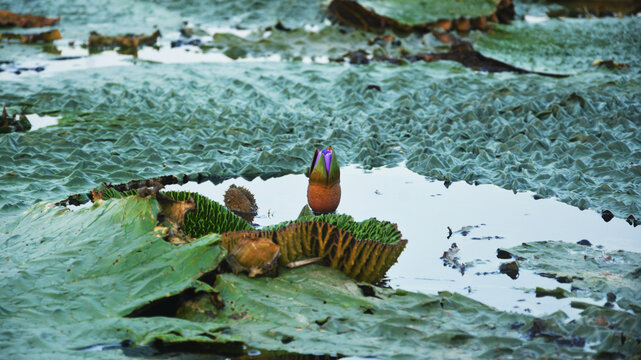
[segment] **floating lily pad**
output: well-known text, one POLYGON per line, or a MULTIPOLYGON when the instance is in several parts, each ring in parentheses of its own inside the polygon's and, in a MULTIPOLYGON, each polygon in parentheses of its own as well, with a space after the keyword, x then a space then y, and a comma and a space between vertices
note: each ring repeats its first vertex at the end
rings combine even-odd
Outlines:
POLYGON ((329 214, 319 216, 299 217, 296 221, 291 221, 256 231, 237 231, 223 232, 221 244, 229 251, 235 248, 237 244, 245 239, 254 239, 265 238, 269 239, 280 247, 280 254, 279 263, 283 266, 302 260, 313 258, 323 258, 330 267, 339 269, 349 276, 358 280, 374 283, 380 280, 397 259, 405 247, 407 240, 401 239, 401 234, 395 225, 388 222, 380 221, 372 218, 361 222, 355 222, 351 216, 329 214))
POLYGON ((340 23, 364 30, 378 32, 389 29, 402 33, 414 31, 425 33, 437 29, 449 30, 453 29, 464 32, 474 29, 486 30, 488 21, 507 23, 514 18, 514 8, 512 0, 474 0, 452 1, 426 0, 417 1, 393 0, 364 0, 360 1, 344 0, 333 0, 328 7, 329 13, 336 17, 340 23))
MULTIPOLYGON (((198 239, 191 243, 177 247, 166 242, 154 232, 156 217, 160 209, 153 197, 143 198, 133 196, 122 199, 100 201, 89 208, 73 212, 45 203, 36 204, 26 212, 21 220, 7 224, 6 233, 0 234, 4 254, 0 264, 3 274, 0 280, 0 321, 3 325, 0 334, 0 344, 4 358, 71 358, 82 355, 76 349, 99 343, 112 344, 127 340, 139 343, 147 343, 158 337, 168 336, 177 339, 207 339, 209 335, 218 337, 217 328, 167 317, 147 318, 128 318, 128 314, 156 300, 168 298, 185 291, 211 291, 211 287, 197 280, 204 273, 214 270, 223 260, 225 253, 217 244, 219 237, 214 235, 198 239)), ((121 357, 120 351, 114 351, 109 357, 121 357)))
POLYGON ((401 0, 358 0, 358 3, 374 11, 378 14, 392 18, 409 25, 415 25, 423 23, 432 22, 443 19, 457 19, 461 17, 472 18, 482 16, 487 16, 495 11, 501 0, 452 0, 448 1, 436 0, 419 0, 415 1, 401 0))
POLYGON ((614 328, 609 329, 594 323, 596 313, 589 311, 589 315, 574 322, 567 323, 564 316, 558 313, 541 319, 515 313, 498 311, 458 294, 442 292, 437 295, 427 295, 374 287, 365 289, 338 271, 315 265, 285 271, 277 278, 250 279, 241 275, 225 274, 220 276, 214 286, 225 303, 224 307, 204 294, 183 305, 178 312, 182 318, 217 326, 227 326, 229 334, 245 339, 250 347, 293 352, 369 357, 388 359, 414 359, 418 357, 463 357, 486 358, 509 357, 582 357, 595 352, 615 351, 630 356, 641 349, 633 334, 641 328, 641 318, 623 312, 608 310, 604 315, 614 328), (626 324, 623 347, 614 343, 626 324))
POLYGON ((570 292, 560 289, 537 289, 537 295, 561 297, 573 296, 588 297, 598 300, 605 300, 610 292, 615 295, 616 303, 622 308, 641 314, 641 254, 621 250, 615 251, 606 251, 599 249, 565 242, 549 241, 526 243, 506 250, 513 256, 519 257, 518 263, 521 268, 532 270, 546 277, 554 277, 561 283, 571 282, 574 291, 570 292))
MULTIPOLYGON (((303 216, 293 221, 286 222, 260 230, 254 230, 252 226, 230 210, 216 202, 196 193, 171 191, 158 194, 162 217, 169 219, 168 234, 163 234, 168 241, 175 244, 189 242, 191 238, 199 237, 214 233, 222 234, 221 245, 236 258, 257 258, 261 265, 256 265, 257 270, 251 271, 251 266, 242 265, 247 261, 236 259, 232 268, 239 269, 244 267, 253 274, 261 273, 260 269, 267 265, 272 268, 271 263, 277 259, 280 265, 284 266, 297 261, 312 258, 324 259, 329 266, 340 270, 354 279, 374 283, 380 280, 395 262, 406 246, 407 240, 402 240, 400 232, 395 224, 372 218, 358 223, 349 215, 328 214, 319 216, 303 216), (245 250, 258 246, 273 255, 259 254, 253 255, 245 250), (265 245, 265 240, 270 241, 277 245, 277 250, 265 245), (166 197, 177 203, 166 203, 160 200, 166 197), (254 240, 251 244, 239 245, 249 239, 254 240)), ((124 193, 119 192, 112 188, 107 188, 100 193, 102 199, 120 198, 140 194, 144 191, 130 190, 124 193)))
POLYGON ((633 15, 641 11, 641 3, 635 0, 548 0, 548 2, 561 5, 567 8, 568 12, 558 11, 551 11, 549 15, 562 16, 608 16, 633 15))
MULTIPOLYGON (((276 278, 249 278, 244 275, 222 274, 206 283, 199 279, 219 266, 224 255, 217 235, 202 237, 189 244, 174 246, 166 242, 154 230, 160 209, 154 197, 129 196, 121 199, 99 200, 92 207, 71 212, 48 203, 40 203, 27 210, 21 218, 8 224, 0 236, 4 249, 0 320, 3 324, 0 341, 6 357, 44 357, 56 359, 87 356, 78 350, 94 344, 116 344, 128 339, 134 346, 160 342, 170 348, 189 349, 188 344, 242 352, 243 343, 255 348, 303 353, 324 353, 380 357, 390 359, 411 359, 418 355, 441 356, 447 344, 447 354, 466 357, 530 356, 583 357, 592 353, 618 352, 622 357, 638 353, 641 349, 634 336, 641 328, 639 315, 588 305, 578 320, 568 323, 561 313, 538 319, 515 313, 499 311, 461 295, 443 292, 433 296, 360 284, 335 269, 315 265, 284 271, 276 278)), ((91 354, 104 358, 123 358, 119 350, 91 354)))

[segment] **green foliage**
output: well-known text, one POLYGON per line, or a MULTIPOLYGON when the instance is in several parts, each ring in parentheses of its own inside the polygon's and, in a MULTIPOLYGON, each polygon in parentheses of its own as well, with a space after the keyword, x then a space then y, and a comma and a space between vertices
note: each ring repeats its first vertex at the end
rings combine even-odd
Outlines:
MULTIPOLYGON (((410 170, 432 178, 495 184, 508 189, 533 191, 543 197, 554 197, 580 208, 609 209, 618 217, 641 214, 641 148, 636 120, 639 116, 641 49, 630 45, 641 42, 641 22, 632 16, 627 18, 550 20, 540 24, 517 23, 497 27, 490 33, 469 35, 482 54, 531 70, 576 74, 567 80, 505 74, 479 74, 448 62, 393 67, 385 64, 346 67, 295 62, 210 64, 149 64, 62 72, 50 77, 24 77, 3 83, 2 97, 11 111, 60 114, 66 120, 58 126, 0 137, 0 213, 23 211, 37 199, 57 202, 71 194, 85 192, 106 179, 115 183, 167 174, 181 175, 199 172, 221 176, 266 177, 302 172, 309 164, 310 153, 323 144, 334 144, 344 164, 358 164, 366 168, 395 164, 404 161, 410 170), (632 65, 628 71, 615 71, 590 65, 598 57, 632 65), (191 144, 183 160, 174 159, 185 143, 191 144), (367 84, 378 84, 383 91, 364 90, 367 84)), ((355 31, 344 35, 331 26, 327 45, 321 35, 298 30, 303 56, 327 56, 361 44, 371 53, 374 46, 366 45, 373 35, 355 31), (307 47, 307 36, 325 47, 307 47)), ((411 52, 432 51, 443 45, 427 34, 424 45, 414 36, 402 39, 402 47, 387 50, 398 51, 412 43, 411 52)), ((286 45, 291 32, 275 31, 286 45)), ((277 49, 252 55, 269 55, 282 52, 277 49)), ((71 20, 56 9, 67 25, 71 20)), ((42 13, 51 13, 41 1, 42 13)), ((6 1, 8 8, 20 2, 6 1)), ((149 32, 148 28, 131 32, 149 32)))
POLYGON ((230 335, 244 338, 250 347, 301 353, 326 353, 386 359, 448 358, 452 359, 469 358, 583 358, 599 352, 617 351, 623 357, 638 353, 641 349, 634 336, 641 327, 641 317, 609 309, 598 310, 590 309, 579 319, 569 323, 563 313, 555 313, 535 322, 543 334, 533 331, 535 320, 532 316, 510 312, 499 311, 459 294, 444 292, 434 295, 404 292, 358 284, 336 270, 321 266, 313 265, 283 272, 276 278, 251 278, 223 273, 214 286, 227 306, 218 309, 206 295, 184 305, 179 312, 184 318, 217 327, 226 326, 230 335), (612 329, 594 323, 594 318, 604 315, 611 323, 612 329), (622 330, 625 334, 624 343, 620 343, 622 330), (581 339, 589 346, 581 346, 581 339))
POLYGON ((253 230, 253 227, 243 219, 239 217, 220 204, 202 195, 195 193, 170 191, 163 193, 176 201, 185 201, 191 197, 195 200, 196 211, 191 211, 186 214, 184 224, 185 233, 193 237, 200 237, 209 234, 220 234, 231 231, 246 230, 253 230))
POLYGON ((537 295, 556 296, 590 297, 597 301, 605 300, 609 292, 616 295, 615 303, 624 309, 629 310, 641 316, 641 254, 622 250, 610 251, 559 241, 543 241, 523 244, 506 250, 516 257, 521 257, 518 261, 521 268, 530 270, 559 278, 570 279, 574 290, 569 292, 559 288, 554 290, 536 289, 537 295))
POLYGON ((137 191, 135 190, 130 190, 125 192, 121 192, 116 190, 113 188, 104 188, 104 189, 100 191, 102 195, 102 199, 105 200, 116 199, 123 198, 129 196, 136 195, 137 191))
MULTIPOLYGON (((243 340, 252 348, 303 353, 326 353, 394 359, 415 359, 417 355, 441 358, 551 357, 556 358, 582 358, 592 355, 625 357, 640 353, 641 347, 635 338, 641 331, 641 316, 635 307, 639 286, 639 269, 629 269, 629 263, 639 264, 638 254, 619 251, 602 254, 597 250, 554 243, 532 243, 508 250, 522 257, 523 268, 530 266, 538 271, 567 268, 570 273, 582 261, 589 264, 579 275, 586 279, 574 283, 591 291, 602 282, 617 294, 618 304, 634 313, 587 304, 579 318, 571 322, 560 312, 536 320, 527 315, 497 310, 461 295, 446 292, 430 295, 377 287, 356 282, 335 269, 316 265, 283 271, 278 278, 250 279, 243 275, 222 274, 212 286, 196 280, 203 274, 217 267, 224 255, 217 235, 200 238, 189 244, 174 246, 164 241, 154 230, 159 209, 154 199, 131 196, 97 203, 89 208, 71 211, 45 203, 33 206, 22 216, 7 224, 0 236, 4 254, 1 264, 0 293, 0 347, 7 358, 40 358, 63 359, 88 356, 73 349, 100 343, 111 344, 131 339, 138 345, 160 340, 165 342, 236 343, 243 340), (126 316, 156 300, 183 293, 192 288, 197 295, 177 308, 178 318, 158 316, 140 318, 126 316), (549 256, 552 249, 568 249, 559 253, 566 261, 549 256), (595 279, 601 271, 610 274, 602 280, 595 279)), ((124 358, 120 351, 103 351, 91 355, 98 358, 124 358)))
POLYGON ((220 238, 216 235, 200 238, 189 244, 178 246, 171 245, 154 232, 159 209, 154 198, 127 197, 96 203, 91 207, 74 211, 44 203, 29 208, 20 219, 4 224, 6 228, 0 233, 3 255, 0 265, 0 324, 0 352, 3 359, 21 359, 120 358, 124 357, 120 351, 95 352, 90 355, 73 349, 98 344, 115 344, 127 339, 142 344, 152 342, 155 338, 194 339, 224 338, 223 334, 217 334, 216 326, 207 326, 168 317, 132 318, 126 316, 153 301, 176 295, 188 289, 199 291, 211 291, 210 286, 197 280, 203 273, 214 270, 223 259, 225 251, 217 245, 220 238))
POLYGON ((358 0, 357 2, 367 8, 373 9, 377 14, 389 17, 408 25, 414 25, 429 22, 434 22, 441 19, 456 19, 461 17, 470 18, 490 15, 496 8, 499 0, 452 0, 448 1, 438 0, 406 1, 408 0, 358 0))

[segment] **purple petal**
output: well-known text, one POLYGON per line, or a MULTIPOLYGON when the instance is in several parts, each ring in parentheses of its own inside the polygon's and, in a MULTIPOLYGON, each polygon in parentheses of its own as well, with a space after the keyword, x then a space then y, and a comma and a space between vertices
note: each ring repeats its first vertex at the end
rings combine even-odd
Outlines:
POLYGON ((331 166, 331 160, 333 153, 333 151, 331 150, 323 149, 322 152, 325 158, 325 162, 327 173, 329 174, 331 166))

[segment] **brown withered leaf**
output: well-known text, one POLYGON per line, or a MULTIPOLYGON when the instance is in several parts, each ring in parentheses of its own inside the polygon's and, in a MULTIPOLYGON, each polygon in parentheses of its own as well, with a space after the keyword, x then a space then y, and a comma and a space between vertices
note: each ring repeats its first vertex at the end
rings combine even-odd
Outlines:
POLYGON ((264 237, 258 238, 244 238, 237 242, 230 252, 226 259, 232 270, 236 274, 243 272, 248 272, 250 278, 262 274, 274 276, 277 275, 278 263, 278 259, 280 255, 280 247, 268 238, 264 237))
POLYGON ((194 200, 190 197, 187 201, 177 201, 172 199, 166 195, 158 192, 156 198, 160 206, 161 210, 158 216, 159 223, 166 223, 169 230, 165 240, 166 240, 173 244, 181 244, 191 242, 192 240, 189 236, 184 233, 184 218, 186 213, 196 209, 194 200))
POLYGON ((157 40, 161 35, 160 31, 158 30, 151 35, 139 34, 138 35, 129 33, 128 34, 113 36, 108 36, 102 35, 94 31, 91 32, 88 41, 87 46, 92 49, 98 49, 98 50, 115 48, 118 47, 124 49, 136 49, 142 46, 152 46, 156 44, 157 40))
POLYGON ((0 40, 18 40, 25 44, 42 43, 50 43, 56 40, 62 39, 62 35, 58 29, 54 29, 49 31, 38 33, 23 34, 9 33, 0 33, 0 40))
POLYGON ((60 21, 60 17, 54 18, 49 18, 42 16, 35 16, 30 14, 22 15, 8 11, 4 10, 0 10, 0 27, 19 27, 28 28, 50 26, 60 21))

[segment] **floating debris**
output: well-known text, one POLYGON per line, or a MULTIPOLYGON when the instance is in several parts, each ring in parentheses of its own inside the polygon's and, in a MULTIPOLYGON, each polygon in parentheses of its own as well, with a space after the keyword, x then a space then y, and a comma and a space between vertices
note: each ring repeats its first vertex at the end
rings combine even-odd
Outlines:
POLYGON ((31 14, 22 15, 8 11, 4 10, 0 10, 0 27, 19 27, 26 28, 41 27, 50 26, 60 21, 60 17, 54 18, 49 18, 42 16, 35 16, 31 14))
POLYGON ((562 288, 558 287, 554 289, 551 290, 540 287, 536 287, 535 293, 537 298, 538 297, 544 297, 548 296, 553 297, 557 299, 560 299, 568 297, 568 291, 562 288))
POLYGON ((610 69, 616 69, 621 70, 630 68, 629 64, 619 63, 616 62, 612 59, 608 60, 595 60, 592 65, 595 66, 604 66, 610 69))
POLYGON ((120 53, 136 54, 139 47, 146 46, 154 46, 161 35, 160 31, 158 30, 151 35, 139 34, 138 35, 129 33, 128 34, 113 36, 108 36, 102 35, 94 31, 91 32, 88 41, 87 46, 91 52, 97 52, 108 49, 119 48, 120 53))
POLYGON ((614 218, 614 214, 609 210, 604 210, 601 212, 601 216, 605 222, 609 222, 610 221, 614 218))
POLYGON ((591 247, 592 245, 592 244, 589 240, 585 239, 583 239, 579 241, 578 240, 577 244, 580 245, 591 247))
MULTIPOLYGON (((434 53, 403 54, 399 57, 393 57, 385 55, 374 56, 370 56, 368 52, 364 50, 360 50, 349 52, 340 57, 330 59, 330 61, 337 62, 344 62, 347 60, 350 64, 357 65, 366 65, 373 61, 391 63, 389 64, 400 65, 421 61, 430 62, 443 60, 454 61, 459 63, 466 67, 474 70, 493 73, 500 72, 513 72, 519 74, 534 74, 556 78, 563 78, 569 76, 564 74, 556 74, 531 71, 516 67, 501 61, 487 57, 475 50, 473 46, 470 42, 449 36, 447 41, 452 41, 451 50, 446 52, 434 53)), ((450 185, 446 183, 446 188, 450 185)))
POLYGON ((458 254, 460 250, 456 243, 452 243, 452 244, 448 250, 444 252, 441 258, 444 266, 448 266, 454 269, 458 269, 463 276, 466 268, 466 264, 461 262, 458 254))
POLYGON ((38 33, 25 34, 19 33, 0 33, 0 40, 20 40, 23 44, 46 43, 51 43, 56 40, 62 39, 62 35, 58 29, 54 29, 49 31, 38 33))
POLYGON ((534 74, 557 78, 567 77, 569 75, 545 73, 530 71, 516 67, 498 60, 486 57, 479 52, 475 50, 473 46, 469 41, 459 40, 453 43, 450 51, 442 53, 427 53, 412 55, 405 55, 403 58, 411 62, 422 60, 426 62, 445 60, 456 61, 467 67, 477 71, 492 72, 513 72, 519 74, 534 74))
POLYGON ((5 106, 3 104, 3 109, 2 113, 0 117, 0 133, 25 132, 31 129, 31 124, 27 118, 24 114, 14 114, 13 116, 9 116, 5 106))
POLYGON ((518 278, 519 276, 519 267, 517 262, 515 261, 511 261, 513 262, 504 263, 500 264, 499 268, 499 272, 507 275, 514 280, 518 278))

